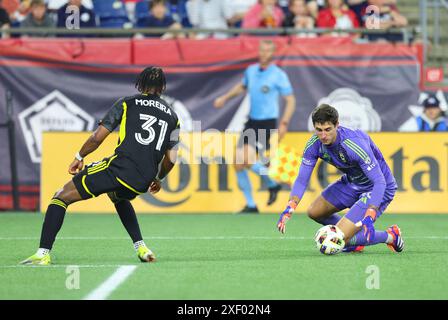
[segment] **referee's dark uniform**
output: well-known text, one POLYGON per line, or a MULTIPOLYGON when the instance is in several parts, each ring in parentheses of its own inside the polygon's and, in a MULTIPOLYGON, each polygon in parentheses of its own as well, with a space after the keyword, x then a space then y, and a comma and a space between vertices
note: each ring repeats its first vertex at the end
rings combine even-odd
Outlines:
POLYGON ((158 173, 159 165, 167 150, 175 148, 179 141, 179 133, 180 125, 177 115, 163 99, 156 95, 141 94, 122 98, 115 102, 111 109, 99 123, 112 132, 119 124, 119 140, 113 156, 104 159, 90 164, 72 179, 83 200, 105 193, 114 193, 115 198, 131 200, 141 193, 145 193, 158 173))

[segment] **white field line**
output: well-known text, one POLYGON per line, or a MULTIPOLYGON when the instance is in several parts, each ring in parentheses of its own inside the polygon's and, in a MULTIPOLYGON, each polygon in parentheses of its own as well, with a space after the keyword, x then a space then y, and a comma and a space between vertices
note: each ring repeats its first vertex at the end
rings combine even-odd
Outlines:
MULTIPOLYGON (((74 264, 66 265, 58 265, 60 264, 54 265, 48 265, 44 266, 34 265, 22 265, 16 264, 18 265, 0 265, 0 269, 17 268, 39 268, 43 269, 52 268, 65 268, 69 267, 88 268, 117 268, 122 266, 124 265, 114 264, 92 265, 78 265, 74 264)), ((136 267, 139 265, 131 265, 136 267)))
MULTIPOLYGON (((284 236, 275 237, 273 236, 151 236, 147 237, 143 236, 144 239, 153 240, 275 240, 279 239, 302 240, 312 239, 308 237, 284 236)), ((66 237, 57 237, 57 240, 129 240, 129 237, 66 237)), ((39 237, 0 237, 0 241, 3 240, 7 241, 26 240, 39 240, 39 237)))
POLYGON ((134 265, 128 265, 126 266, 122 266, 117 269, 110 277, 99 286, 87 295, 83 300, 104 300, 131 275, 138 267, 134 265))
MULTIPOLYGON (((283 236, 279 235, 280 236, 155 236, 143 237, 144 239, 151 240, 312 240, 312 237, 291 236, 287 235, 283 236)), ((57 237, 57 240, 129 240, 129 237, 72 237, 57 237)), ((0 241, 9 241, 32 240, 39 240, 39 237, 0 237, 0 241)), ((404 239, 441 239, 443 240, 448 239, 448 235, 446 236, 405 236, 404 239)))

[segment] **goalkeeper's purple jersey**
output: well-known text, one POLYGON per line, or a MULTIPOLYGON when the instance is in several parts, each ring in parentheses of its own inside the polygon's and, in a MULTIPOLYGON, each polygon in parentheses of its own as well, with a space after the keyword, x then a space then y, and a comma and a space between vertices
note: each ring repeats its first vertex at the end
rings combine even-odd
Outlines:
POLYGON ((298 196, 301 200, 309 181, 310 177, 318 158, 334 166, 344 173, 351 187, 364 192, 371 192, 370 198, 368 203, 379 207, 381 203, 386 189, 396 189, 397 185, 394 177, 381 152, 368 135, 360 130, 353 130, 345 127, 339 126, 337 130, 337 137, 334 143, 330 145, 323 145, 316 135, 313 135, 306 145, 303 153, 303 157, 298 176, 292 189, 291 196, 298 196))

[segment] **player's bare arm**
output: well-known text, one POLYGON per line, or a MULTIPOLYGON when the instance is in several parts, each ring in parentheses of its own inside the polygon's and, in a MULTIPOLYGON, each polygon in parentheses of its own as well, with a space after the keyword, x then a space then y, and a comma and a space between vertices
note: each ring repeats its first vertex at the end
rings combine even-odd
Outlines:
POLYGON ((72 175, 74 175, 81 171, 83 167, 83 158, 85 157, 97 149, 111 132, 102 125, 99 125, 98 127, 87 140, 83 145, 73 161, 70 165, 68 171, 72 175))
POLYGON ((246 91, 246 90, 245 86, 241 83, 239 83, 236 85, 225 94, 215 99, 214 103, 214 107, 217 108, 222 108, 228 100, 238 96, 246 91))
POLYGON ((296 108, 296 100, 294 95, 288 95, 284 97, 286 104, 284 112, 281 120, 279 126, 279 140, 283 140, 282 139, 285 135, 287 133, 289 124, 292 117, 296 108))
POLYGON ((167 176, 174 166, 176 162, 177 158, 177 150, 175 149, 170 149, 168 150, 167 150, 161 163, 160 169, 155 179, 151 184, 149 190, 149 192, 153 194, 159 192, 161 188, 161 183, 164 179, 167 176))

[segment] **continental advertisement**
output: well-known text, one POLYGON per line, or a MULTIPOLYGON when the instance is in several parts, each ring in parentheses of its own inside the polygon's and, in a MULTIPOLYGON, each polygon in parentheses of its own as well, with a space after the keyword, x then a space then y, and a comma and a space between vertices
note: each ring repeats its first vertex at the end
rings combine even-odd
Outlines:
MULTIPOLYGON (((217 132, 189 133, 182 134, 178 163, 162 184, 163 190, 154 195, 147 193, 141 195, 132 201, 137 213, 233 213, 239 211, 245 204, 244 198, 238 187, 233 163, 235 159, 235 147, 239 134, 217 132)), ((381 150, 396 179, 398 188, 395 198, 386 210, 392 213, 448 213, 447 203, 448 197, 448 133, 372 133, 371 137, 381 150)), ((41 186, 41 211, 45 212, 48 205, 55 192, 72 178, 68 173, 68 166, 90 133, 44 132, 42 143, 41 186)), ((315 168, 307 190, 297 210, 305 213, 310 204, 328 184, 338 179, 340 173, 334 168, 319 160, 315 168)), ((289 197, 290 185, 284 184, 276 202, 270 206, 266 205, 268 193, 259 176, 251 172, 250 176, 254 198, 261 212, 266 213, 279 213, 284 209, 289 197)), ((69 208, 69 212, 78 213, 114 213, 115 209, 106 194, 95 198, 72 204, 69 208)), ((118 133, 112 133, 95 152, 85 158, 85 163, 95 162, 113 154, 118 138, 118 133)), ((296 153, 300 153, 311 135, 310 133, 288 133, 281 142, 282 147, 287 146, 296 153)), ((277 145, 272 145, 274 157, 277 145)))

